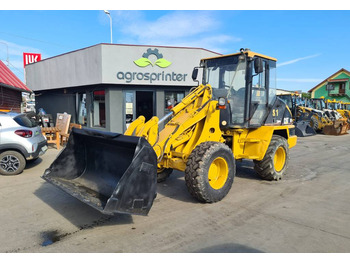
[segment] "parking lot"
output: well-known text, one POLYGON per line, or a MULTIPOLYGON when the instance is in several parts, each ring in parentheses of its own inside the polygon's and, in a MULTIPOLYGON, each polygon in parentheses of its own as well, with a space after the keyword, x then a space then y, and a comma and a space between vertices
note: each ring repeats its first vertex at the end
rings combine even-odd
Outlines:
POLYGON ((231 191, 222 201, 214 204, 202 204, 193 199, 188 192, 181 172, 174 172, 167 181, 158 185, 158 195, 148 216, 119 215, 114 217, 106 216, 79 201, 40 178, 46 168, 52 163, 59 151, 51 147, 38 161, 29 164, 22 174, 15 176, 0 176, 0 203, 1 207, 0 220, 0 252, 189 252, 350 252, 350 176, 350 134, 342 136, 333 136, 317 135, 312 137, 298 138, 298 143, 290 152, 289 170, 283 180, 276 182, 262 180, 254 173, 252 161, 237 162, 237 174, 231 191))

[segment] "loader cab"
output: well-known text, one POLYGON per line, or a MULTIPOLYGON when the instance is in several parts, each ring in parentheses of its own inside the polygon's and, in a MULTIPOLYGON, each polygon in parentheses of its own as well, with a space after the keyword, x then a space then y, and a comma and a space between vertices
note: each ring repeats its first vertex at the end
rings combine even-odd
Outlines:
POLYGON ((311 99, 311 107, 317 110, 321 110, 322 111, 326 108, 325 101, 322 99, 311 99))
POLYGON ((203 69, 203 85, 210 84, 213 90, 213 99, 226 98, 227 104, 227 109, 221 111, 220 121, 222 128, 238 128, 259 127, 263 124, 270 110, 269 109, 276 99, 275 88, 276 76, 275 78, 276 66, 276 59, 254 53, 248 50, 241 50, 240 53, 224 56, 205 59, 201 60, 201 66, 203 69))

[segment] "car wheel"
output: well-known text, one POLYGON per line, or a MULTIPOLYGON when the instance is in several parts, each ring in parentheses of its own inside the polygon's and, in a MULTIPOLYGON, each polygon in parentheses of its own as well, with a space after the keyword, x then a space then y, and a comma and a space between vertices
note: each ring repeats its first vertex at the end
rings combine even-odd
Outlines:
POLYGON ((26 165, 26 161, 22 154, 16 151, 5 151, 0 154, 0 174, 3 175, 17 175, 21 173, 22 172, 26 165))

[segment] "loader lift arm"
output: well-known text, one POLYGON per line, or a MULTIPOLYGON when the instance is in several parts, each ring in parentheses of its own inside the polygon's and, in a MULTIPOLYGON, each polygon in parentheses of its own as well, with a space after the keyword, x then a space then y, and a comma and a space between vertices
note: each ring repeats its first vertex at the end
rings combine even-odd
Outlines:
POLYGON ((222 135, 219 125, 219 121, 220 113, 217 107, 217 101, 212 99, 212 90, 210 85, 201 85, 196 88, 178 104, 171 110, 171 119, 163 130, 157 134, 159 122, 157 117, 153 117, 152 119, 145 123, 142 115, 132 123, 123 135, 133 135, 143 137, 152 145, 157 155, 158 163, 159 168, 175 168, 184 171, 186 167, 186 161, 194 148, 199 144, 206 141, 215 141, 224 142, 225 140, 222 135))

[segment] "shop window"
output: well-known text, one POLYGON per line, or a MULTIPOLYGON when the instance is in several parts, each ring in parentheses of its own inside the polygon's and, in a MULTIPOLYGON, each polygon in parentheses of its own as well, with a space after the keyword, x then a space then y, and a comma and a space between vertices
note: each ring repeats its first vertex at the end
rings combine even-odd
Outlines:
POLYGON ((183 92, 165 92, 165 114, 169 113, 171 109, 185 97, 185 92, 181 91, 183 92))
POLYGON ((126 127, 127 129, 132 122, 133 122, 135 114, 134 115, 134 110, 135 92, 131 91, 127 91, 126 93, 125 91, 125 119, 126 127))
POLYGON ((93 92, 93 112, 92 110, 93 118, 93 126, 96 127, 106 127, 106 123, 105 104, 105 90, 99 90, 93 92))
POLYGON ((81 93, 83 94, 77 94, 78 100, 78 110, 77 115, 78 115, 77 119, 77 123, 82 125, 85 126, 87 125, 87 117, 86 100, 86 93, 81 93))

